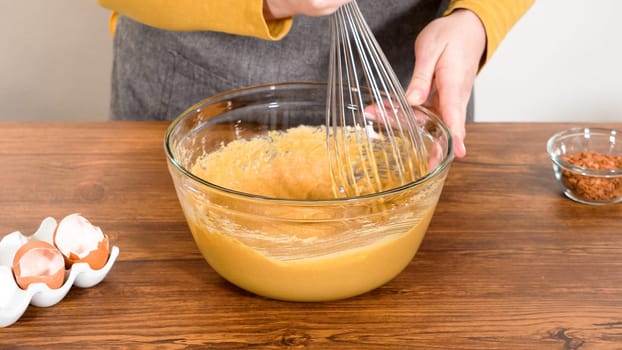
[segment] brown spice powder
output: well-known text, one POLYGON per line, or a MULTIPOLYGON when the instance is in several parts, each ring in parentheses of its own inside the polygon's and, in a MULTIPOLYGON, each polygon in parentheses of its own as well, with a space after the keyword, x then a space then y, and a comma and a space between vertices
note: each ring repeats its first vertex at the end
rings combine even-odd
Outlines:
MULTIPOLYGON (((587 200, 594 201, 607 201, 622 197, 622 177, 610 178, 597 177, 577 174, 566 170, 562 170, 562 183, 576 195, 587 200)), ((609 170, 622 169, 622 156, 608 155, 590 151, 561 156, 563 160, 572 165, 595 170, 609 170)))

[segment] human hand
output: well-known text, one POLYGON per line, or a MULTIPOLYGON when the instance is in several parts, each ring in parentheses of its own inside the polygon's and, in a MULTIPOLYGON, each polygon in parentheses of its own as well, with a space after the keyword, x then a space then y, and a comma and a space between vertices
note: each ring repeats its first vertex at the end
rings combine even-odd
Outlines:
POLYGON ((454 141, 454 150, 456 157, 465 157, 466 149, 464 145, 466 112, 467 106, 474 82, 486 45, 486 33, 483 25, 475 13, 464 9, 458 9, 447 16, 435 20, 428 24, 420 33, 415 42, 415 66, 411 81, 406 91, 406 97, 411 105, 427 105, 441 116, 448 126, 454 141))
POLYGON ((320 16, 332 14, 342 5, 350 2, 353 0, 264 0, 264 16, 269 20, 284 18, 290 17, 296 15, 320 16))

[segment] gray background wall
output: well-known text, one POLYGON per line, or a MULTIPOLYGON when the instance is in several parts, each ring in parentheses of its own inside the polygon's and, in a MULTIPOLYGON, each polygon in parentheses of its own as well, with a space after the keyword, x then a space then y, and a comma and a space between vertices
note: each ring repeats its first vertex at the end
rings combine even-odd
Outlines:
MULTIPOLYGON (((510 32, 490 63, 484 68, 476 82, 476 121, 622 121, 622 44, 622 23, 617 17, 622 11, 622 0, 538 0, 532 9, 510 32)), ((111 61, 111 38, 108 31, 108 12, 98 6, 96 0, 0 0, 0 31, 2 38, 0 42, 0 120, 107 120, 111 61)))
POLYGON ((476 82, 476 94, 475 115, 477 121, 622 121, 622 22, 619 18, 622 8, 622 0, 536 0, 535 4, 507 36, 488 66, 483 69, 476 82))
POLYGON ((0 43, 0 120, 107 120, 112 47, 111 37, 108 30, 109 13, 97 5, 96 0, 0 0, 0 31, 2 39, 0 43))

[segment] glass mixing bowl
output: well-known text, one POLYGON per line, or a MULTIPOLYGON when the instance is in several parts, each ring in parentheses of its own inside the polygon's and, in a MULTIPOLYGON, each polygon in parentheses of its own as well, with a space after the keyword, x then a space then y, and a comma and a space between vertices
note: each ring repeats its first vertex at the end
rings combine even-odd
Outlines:
MULTIPOLYGON (((411 183, 384 192, 349 198, 310 200, 277 198, 237 191, 211 183, 193 173, 193 166, 203 155, 212 153, 235 140, 248 139, 276 130, 284 130, 302 125, 321 127, 325 123, 326 85, 313 83, 283 83, 243 88, 207 98, 185 111, 172 123, 167 131, 164 144, 169 168, 180 203, 196 244, 211 267, 228 281, 255 294, 275 299, 295 301, 320 301, 342 299, 367 292, 391 280, 407 266, 416 253, 430 222, 453 158, 451 137, 447 128, 439 118, 422 108, 415 108, 415 114, 424 131, 424 142, 429 154, 428 174, 411 183)), ((311 170, 292 165, 286 172, 274 175, 275 187, 282 181, 301 178, 311 170)))

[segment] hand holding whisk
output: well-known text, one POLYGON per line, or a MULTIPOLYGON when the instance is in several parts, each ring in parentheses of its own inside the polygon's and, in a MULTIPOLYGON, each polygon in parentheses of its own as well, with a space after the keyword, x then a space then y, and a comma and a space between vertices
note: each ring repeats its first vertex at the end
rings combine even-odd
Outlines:
POLYGON ((421 129, 418 125, 414 112, 407 101, 402 87, 364 18, 355 0, 339 8, 331 17, 331 46, 330 50, 326 116, 327 144, 334 192, 336 197, 350 197, 380 192, 409 183, 427 174, 427 153, 421 129))

